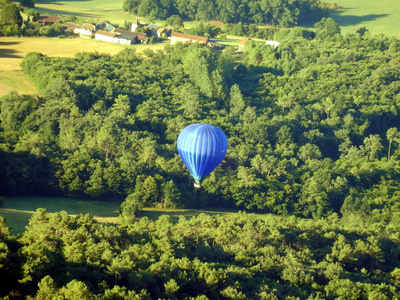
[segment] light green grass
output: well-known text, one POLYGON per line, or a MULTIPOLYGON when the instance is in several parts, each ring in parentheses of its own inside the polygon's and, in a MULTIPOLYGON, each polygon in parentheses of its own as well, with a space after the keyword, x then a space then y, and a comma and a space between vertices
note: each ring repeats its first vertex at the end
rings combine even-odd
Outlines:
POLYGON ((43 197, 14 197, 10 198, 5 198, 4 205, 0 209, 0 216, 4 217, 11 228, 13 233, 20 233, 24 231, 26 225, 28 225, 29 220, 33 213, 39 208, 46 208, 48 212, 58 212, 64 210, 71 215, 84 214, 88 213, 94 216, 97 221, 108 223, 118 223, 119 203, 112 203, 92 200, 88 201, 73 198, 43 197))
POLYGON ((354 33, 358 28, 365 27, 373 34, 377 34, 381 33, 392 36, 400 37, 400 0, 338 0, 333 2, 343 8, 336 12, 332 13, 332 17, 337 21, 342 28, 342 33, 354 33))
POLYGON ((129 13, 122 10, 123 0, 101 0, 79 1, 58 1, 42 0, 36 2, 35 9, 43 15, 56 15, 65 16, 69 15, 101 22, 106 20, 114 24, 122 25, 125 20, 130 20, 132 21, 136 18, 129 13))
MULTIPOLYGON (((93 200, 84 200, 72 198, 58 197, 35 197, 6 197, 3 205, 0 209, 0 216, 4 217, 11 228, 13 234, 22 233, 27 225, 32 214, 39 208, 45 208, 49 213, 64 211, 71 215, 84 214, 88 213, 94 216, 98 222, 107 223, 120 224, 118 216, 119 214, 120 203, 114 202, 113 203, 93 200)), ((177 209, 145 208, 139 215, 139 217, 147 217, 154 220, 165 214, 170 215, 173 220, 177 221, 181 215, 188 218, 198 215, 202 213, 212 215, 230 216, 236 213, 236 211, 222 210, 215 211, 211 210, 177 209)))
POLYGON ((166 214, 170 216, 173 220, 177 221, 181 216, 189 218, 196 216, 203 213, 204 214, 216 216, 217 215, 229 217, 237 213, 237 211, 229 210, 212 210, 190 209, 170 209, 150 208, 145 208, 140 214, 140 216, 144 216, 154 220, 161 216, 166 214))

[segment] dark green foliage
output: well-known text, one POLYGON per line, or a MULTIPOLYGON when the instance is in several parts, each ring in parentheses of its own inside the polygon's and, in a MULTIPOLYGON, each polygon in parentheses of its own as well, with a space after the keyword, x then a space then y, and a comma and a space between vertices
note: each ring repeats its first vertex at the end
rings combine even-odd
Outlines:
POLYGON ((0 25, 3 26, 7 26, 16 24, 20 26, 22 23, 22 17, 20 13, 17 5, 13 3, 9 3, 9 4, 4 5, 1 10, 0 19, 0 25))
MULTIPOLYGON (((166 47, 164 51, 147 51, 141 55, 128 48, 114 57, 97 53, 80 53, 74 58, 50 58, 38 53, 29 53, 20 66, 39 87, 41 98, 12 93, 0 99, 1 135, 1 155, 5 163, 1 164, 1 192, 8 195, 27 193, 45 194, 58 193, 78 197, 124 200, 129 194, 135 201, 125 203, 127 214, 133 221, 140 206, 183 207, 219 206, 316 218, 326 217, 334 212, 368 221, 382 218, 387 222, 396 221, 400 208, 395 202, 400 173, 397 163, 399 153, 398 134, 400 52, 395 51, 395 38, 362 36, 358 33, 342 36, 337 32, 326 39, 314 38, 301 28, 278 32, 280 44, 277 48, 250 40, 246 45, 240 64, 236 64, 232 48, 217 52, 200 45, 177 44, 166 47), (204 182, 201 190, 193 191, 190 176, 176 152, 176 138, 185 126, 195 122, 210 123, 220 127, 229 139, 229 150, 225 160, 204 182)), ((333 26, 328 19, 324 19, 322 28, 333 26)))
POLYGON ((23 20, 19 10, 19 6, 13 3, 6 1, 0 3, 0 35, 9 36, 19 36, 21 33, 21 27, 23 20))
POLYGON ((123 10, 152 19, 156 18, 167 19, 178 15, 181 19, 198 20, 218 20, 227 23, 235 23, 242 22, 247 24, 252 23, 285 26, 292 26, 302 24, 311 24, 319 20, 327 15, 328 9, 327 5, 323 2, 312 0, 307 0, 303 1, 297 0, 290 1, 286 0, 274 1, 276 0, 253 1, 249 2, 240 0, 228 1, 221 0, 213 1, 204 0, 191 2, 180 0, 124 0, 123 6, 123 10))
POLYGON ((199 26, 190 28, 190 29, 185 31, 186 33, 201 36, 206 36, 212 38, 214 38, 222 31, 221 28, 220 28, 216 26, 212 26, 209 24, 204 25, 203 23, 202 24, 201 22, 199 26))
POLYGON ((39 208, 33 215, 26 230, 20 237, 10 237, 6 223, 0 224, 0 273, 7 276, 8 285, 1 285, 0 296, 12 295, 18 291, 21 298, 50 299, 57 297, 69 299, 222 299, 228 297, 252 299, 314 299, 316 294, 325 299, 335 299, 341 297, 363 299, 394 299, 400 296, 398 283, 400 266, 398 259, 399 251, 398 225, 384 226, 360 226, 348 220, 340 220, 336 215, 320 220, 306 220, 268 216, 261 218, 251 214, 239 213, 230 217, 200 215, 189 219, 182 217, 175 222, 168 216, 163 216, 154 222, 144 218, 123 227, 96 223, 90 215, 67 216, 66 212, 51 213, 39 208))
POLYGON ((331 18, 321 18, 323 19, 315 24, 316 32, 316 37, 320 39, 324 39, 335 36, 336 35, 341 33, 341 30, 339 24, 338 24, 331 18))
POLYGON ((166 19, 166 25, 170 25, 170 26, 174 27, 174 30, 179 30, 179 29, 184 27, 184 24, 182 18, 178 15, 172 15, 166 19))
POLYGON ((66 212, 51 214, 40 208, 32 217, 26 231, 20 236, 12 237, 4 220, 0 220, 0 277, 5 279, 0 286, 0 297, 23 298, 136 299, 217 299, 221 298, 250 299, 395 299, 400 297, 399 233, 400 219, 399 114, 400 76, 399 69, 400 55, 397 38, 373 37, 362 31, 342 37, 330 19, 323 19, 314 35, 302 28, 277 32, 278 48, 250 41, 239 59, 230 48, 219 53, 199 45, 176 44, 166 47, 164 51, 148 51, 142 55, 129 48, 112 57, 97 53, 80 53, 74 58, 52 58, 36 53, 28 54, 21 66, 38 87, 42 95, 36 97, 12 93, 0 99, 0 195, 33 194, 59 194, 83 197, 126 200, 121 206, 122 227, 96 223, 90 215, 68 216, 66 212), (211 123, 223 129, 229 139, 229 150, 223 163, 205 179, 200 190, 193 190, 190 176, 176 153, 176 138, 185 126, 195 122, 211 123), (227 218, 202 215, 188 220, 182 217, 176 222, 166 215, 154 221, 139 217, 142 206, 171 207, 219 206, 280 214, 287 217, 267 215, 263 219, 243 213, 227 218), (301 220, 292 215, 310 218, 301 220))
POLYGON ((36 2, 36 0, 20 0, 20 4, 25 7, 28 7, 33 8, 35 6, 36 2))

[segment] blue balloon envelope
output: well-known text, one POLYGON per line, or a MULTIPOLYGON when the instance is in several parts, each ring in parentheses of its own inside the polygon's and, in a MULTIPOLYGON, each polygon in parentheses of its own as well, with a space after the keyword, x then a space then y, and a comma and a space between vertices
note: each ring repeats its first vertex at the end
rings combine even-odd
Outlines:
POLYGON ((228 142, 226 136, 218 127, 203 123, 197 123, 188 126, 182 130, 178 137, 177 143, 177 147, 179 155, 193 177, 195 182, 199 184, 201 180, 209 174, 221 163, 225 156, 228 148, 228 142))

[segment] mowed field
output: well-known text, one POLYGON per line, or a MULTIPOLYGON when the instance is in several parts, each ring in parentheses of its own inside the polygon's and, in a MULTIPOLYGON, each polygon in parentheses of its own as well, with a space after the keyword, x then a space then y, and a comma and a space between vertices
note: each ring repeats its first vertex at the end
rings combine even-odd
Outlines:
POLYGON ((400 38, 400 0, 337 0, 335 1, 326 1, 329 2, 333 2, 342 7, 342 9, 332 14, 332 16, 342 28, 342 33, 354 33, 358 28, 365 27, 373 34, 378 34, 382 33, 386 35, 393 36, 400 38))
POLYGON ((117 53, 127 47, 132 48, 136 48, 138 52, 150 47, 155 50, 162 48, 165 44, 141 45, 124 45, 102 42, 91 39, 79 38, 68 39, 50 38, 29 38, 7 37, 0 37, 0 96, 5 95, 14 90, 26 94, 37 94, 37 91, 33 83, 22 71, 20 64, 23 58, 30 52, 39 52, 48 56, 67 57, 72 57, 79 52, 94 52, 107 53, 112 55, 117 53))
POLYGON ((123 0, 85 0, 75 1, 41 0, 36 1, 35 9, 42 14, 66 16, 71 15, 81 18, 88 19, 94 22, 102 22, 106 20, 114 24, 122 25, 125 20, 129 21, 133 21, 134 17, 127 12, 122 11, 123 0))
MULTIPOLYGON (((64 211, 71 215, 84 214, 92 214, 97 222, 119 224, 121 223, 118 217, 119 213, 120 203, 91 200, 83 200, 74 198, 56 197, 6 197, 4 203, 3 207, 0 207, 0 215, 6 219, 7 223, 12 229, 12 234, 22 233, 27 225, 32 214, 39 208, 44 208, 50 213, 64 211)), ((236 213, 236 211, 219 211, 188 209, 172 209, 146 208, 139 214, 154 220, 165 213, 175 220, 182 216, 189 218, 204 213, 210 215, 217 215, 230 216, 236 213)))

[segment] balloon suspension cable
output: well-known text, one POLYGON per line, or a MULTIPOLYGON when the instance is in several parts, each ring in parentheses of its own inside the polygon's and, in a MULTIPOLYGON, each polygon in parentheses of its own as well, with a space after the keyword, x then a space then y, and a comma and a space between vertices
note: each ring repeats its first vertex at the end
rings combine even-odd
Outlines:
POLYGON ((199 182, 195 182, 194 185, 195 188, 197 189, 201 188, 201 183, 199 182))

